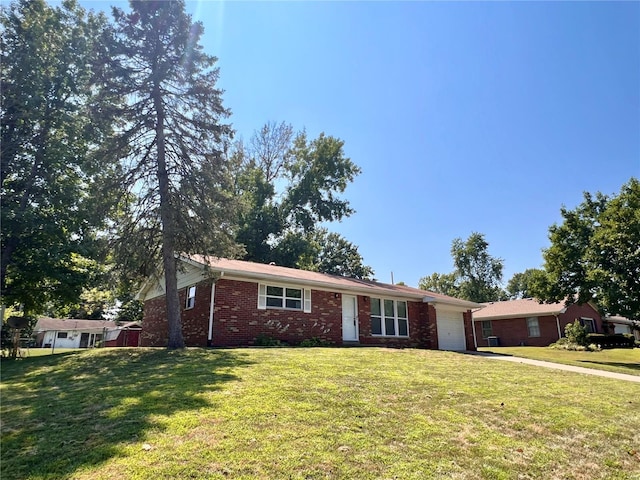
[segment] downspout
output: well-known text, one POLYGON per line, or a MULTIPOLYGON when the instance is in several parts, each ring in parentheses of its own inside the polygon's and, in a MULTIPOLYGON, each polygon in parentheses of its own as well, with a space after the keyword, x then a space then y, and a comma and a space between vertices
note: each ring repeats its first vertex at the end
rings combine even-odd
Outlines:
POLYGON ((474 344, 476 350, 476 352, 478 347, 477 340, 475 326, 475 319, 473 315, 473 312, 471 312, 472 322, 472 330, 473 334, 474 344))
POLYGON ((559 320, 559 316, 556 314, 554 315, 556 319, 558 335, 558 339, 562 338, 562 337, 559 320))
POLYGON ((208 335, 208 339, 207 343, 209 347, 212 346, 213 328, 214 313, 215 301, 215 285, 218 279, 224 275, 224 272, 220 272, 220 277, 212 279, 211 294, 210 302, 209 323, 208 335))

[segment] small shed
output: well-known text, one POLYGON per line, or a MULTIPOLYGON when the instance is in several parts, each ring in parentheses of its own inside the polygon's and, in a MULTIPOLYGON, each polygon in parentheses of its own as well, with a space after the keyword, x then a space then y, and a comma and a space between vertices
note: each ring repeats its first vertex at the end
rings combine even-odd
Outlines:
POLYGON ((135 347, 139 346, 140 336, 142 329, 140 322, 128 322, 107 331, 104 344, 108 347, 135 347))

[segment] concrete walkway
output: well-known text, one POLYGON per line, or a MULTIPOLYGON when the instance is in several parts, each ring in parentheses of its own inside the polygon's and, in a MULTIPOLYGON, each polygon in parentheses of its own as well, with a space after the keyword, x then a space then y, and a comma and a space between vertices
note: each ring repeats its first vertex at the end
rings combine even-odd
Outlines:
POLYGON ((640 376, 631 375, 588 368, 555 363, 512 356, 496 354, 487 352, 466 351, 465 353, 486 358, 511 362, 528 364, 542 367, 562 370, 610 378, 640 383, 640 376))

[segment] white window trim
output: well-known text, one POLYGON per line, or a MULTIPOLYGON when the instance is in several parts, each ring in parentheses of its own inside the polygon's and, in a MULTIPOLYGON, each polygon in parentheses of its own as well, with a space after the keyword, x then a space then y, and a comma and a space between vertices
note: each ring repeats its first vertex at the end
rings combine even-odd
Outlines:
POLYGON ((586 328, 585 321, 586 321, 590 322, 592 327, 590 332, 588 333, 596 333, 596 323, 594 318, 588 317, 580 317, 580 324, 586 328))
POLYGON ((526 320, 526 324, 528 333, 528 337, 533 338, 539 338, 541 335, 539 319, 538 317, 527 317, 526 320), (537 330, 537 335, 532 335, 531 330, 531 328, 529 322, 533 320, 535 320, 535 326, 537 330))
POLYGON ((271 283, 266 284, 260 283, 258 285, 258 304, 257 308, 260 310, 272 309, 277 310, 297 311, 306 313, 310 313, 312 308, 311 299, 311 289, 309 289, 298 286, 287 285, 271 283), (302 295, 301 302, 301 308, 288 308, 285 306, 287 297, 283 296, 283 307, 267 306, 267 287, 271 287, 282 288, 284 293, 288 289, 295 289, 300 290, 302 295))
POLYGON ((197 291, 196 285, 189 285, 191 286, 186 287, 185 304, 185 310, 193 309, 195 306, 196 293, 197 291), (190 292, 192 288, 193 290, 193 296, 190 296, 190 292), (190 305, 190 303, 191 298, 193 300, 190 305))
POLYGON ((371 320, 373 317, 380 318, 382 334, 376 334, 372 332, 371 335, 377 337, 400 338, 410 338, 409 323, 409 306, 407 300, 398 300, 389 298, 377 297, 370 297, 369 303, 370 307, 372 302, 375 298, 380 301, 380 316, 376 315, 374 316, 370 311, 370 316, 371 320), (394 312, 393 317, 389 317, 385 316, 384 305, 385 300, 393 302, 393 306, 394 312), (396 333, 392 335, 386 333, 386 324, 385 319, 392 318, 394 319, 394 329, 396 333), (406 320, 407 330, 407 335, 399 335, 399 329, 398 320, 406 320), (406 317, 399 317, 397 305, 398 302, 404 302, 406 306, 406 317))

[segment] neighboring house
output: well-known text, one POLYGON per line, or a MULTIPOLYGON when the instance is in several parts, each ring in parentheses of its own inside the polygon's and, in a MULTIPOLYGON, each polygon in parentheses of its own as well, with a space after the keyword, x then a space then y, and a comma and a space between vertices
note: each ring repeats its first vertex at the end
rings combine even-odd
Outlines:
POLYGON ((616 316, 612 316, 603 318, 603 322, 609 326, 609 333, 616 334, 633 334, 636 340, 640 341, 640 332, 637 328, 633 328, 633 324, 634 325, 640 326, 640 322, 631 320, 624 317, 616 316))
POLYGON ((497 302, 483 303, 481 309, 473 312, 473 320, 475 336, 477 346, 547 346, 556 341, 564 335, 565 326, 577 320, 586 327, 590 333, 603 333, 602 318, 598 311, 590 304, 573 304, 567 307, 563 303, 544 304, 535 299, 523 299, 497 302))
POLYGON ((142 328, 140 322, 129 322, 118 326, 114 329, 107 330, 104 340, 104 347, 136 347, 140 345, 140 335, 142 328))
POLYGON ((115 329, 117 326, 113 321, 93 320, 69 319, 56 319, 43 317, 38 320, 32 334, 36 337, 36 342, 37 346, 48 348, 87 348, 96 346, 103 338, 106 332, 111 329, 115 329))
MULTIPOLYGON (((178 285, 182 307, 182 328, 187 346, 254 346, 259 337, 268 337, 296 345, 306 339, 315 338, 338 345, 373 345, 406 346, 453 350, 474 349, 470 309, 478 308, 479 304, 409 287, 348 278, 277 266, 242 261, 193 256, 180 258, 178 285)), ((166 346, 168 329, 165 310, 164 279, 148 279, 138 296, 144 303, 143 329, 141 339, 141 346, 166 346)))

